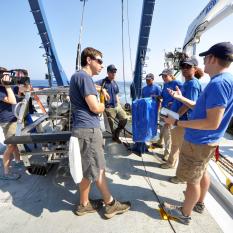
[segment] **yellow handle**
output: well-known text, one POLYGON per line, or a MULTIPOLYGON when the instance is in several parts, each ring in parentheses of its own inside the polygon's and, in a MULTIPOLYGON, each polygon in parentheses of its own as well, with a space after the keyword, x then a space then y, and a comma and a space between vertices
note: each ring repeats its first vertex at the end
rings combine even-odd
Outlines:
POLYGON ((100 103, 104 103, 105 101, 105 100, 104 96, 102 92, 100 92, 100 103))

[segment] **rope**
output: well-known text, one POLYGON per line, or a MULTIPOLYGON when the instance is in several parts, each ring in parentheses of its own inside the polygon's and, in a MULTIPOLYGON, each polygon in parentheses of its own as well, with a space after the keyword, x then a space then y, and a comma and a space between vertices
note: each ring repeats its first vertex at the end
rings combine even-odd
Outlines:
MULTIPOLYGON (((162 206, 162 202, 161 201, 159 197, 154 189, 152 184, 149 178, 146 168, 143 158, 143 154, 141 153, 140 152, 140 156, 142 160, 142 162, 144 169, 146 175, 145 178, 147 182, 155 196, 161 206, 162 206)), ((176 233, 176 232, 173 225, 172 225, 171 221, 168 216, 168 221, 170 226, 174 233, 176 233)), ((130 133, 124 126, 124 134, 125 140, 126 138, 125 132, 126 132, 132 135, 131 131, 130 133)), ((127 142, 122 144, 127 147, 128 150, 130 148, 128 143, 127 140, 126 141, 127 142)), ((112 118, 110 115, 109 117, 114 120, 114 123, 118 123, 117 119, 116 118, 112 118)), ((164 209, 162 207, 160 208, 164 209)), ((165 211, 164 211, 165 213, 167 212, 165 211)), ((107 129, 106 131, 108 132, 107 129)), ((132 153, 132 150, 131 151, 132 153)))
POLYGON ((127 103, 126 92, 125 77, 125 61, 124 57, 125 59, 124 46, 124 1, 122 0, 122 61, 123 65, 122 63, 123 69, 123 75, 124 87, 125 103, 127 103))
POLYGON ((78 70, 82 69, 81 68, 81 42, 83 27, 83 23, 84 13, 86 0, 83 0, 83 6, 82 10, 81 23, 80 27, 79 40, 77 48, 76 64, 76 65, 75 69, 78 70))
MULTIPOLYGON (((155 196, 161 206, 162 203, 158 195, 154 189, 149 177, 147 172, 145 164, 143 159, 143 155, 144 154, 140 153, 142 161, 143 166, 144 168, 144 172, 145 170, 146 175, 145 177, 147 182, 155 196)), ((171 221, 167 215, 168 219, 168 221, 170 226, 174 233, 176 233, 176 230, 174 228, 173 223, 172 225, 171 221)), ((165 209, 164 212, 166 213, 165 209)))

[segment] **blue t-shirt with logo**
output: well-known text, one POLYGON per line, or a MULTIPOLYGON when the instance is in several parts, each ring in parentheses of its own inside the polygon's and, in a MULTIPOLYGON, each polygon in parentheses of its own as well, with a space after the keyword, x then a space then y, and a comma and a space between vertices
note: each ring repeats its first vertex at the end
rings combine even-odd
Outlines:
POLYGON ((156 96, 158 95, 160 96, 162 91, 159 85, 155 84, 151 84, 153 85, 145 85, 147 86, 143 87, 142 92, 142 98, 145 98, 150 97, 154 95, 156 96))
POLYGON ((116 82, 114 81, 116 80, 112 80, 112 81, 108 79, 108 77, 105 78, 100 80, 99 80, 96 82, 95 83, 100 86, 101 86, 106 89, 110 97, 110 99, 109 101, 105 101, 105 107, 107 108, 112 107, 110 108, 115 108, 117 105, 117 100, 116 96, 119 92, 119 88, 116 82))
POLYGON ((201 119, 205 119, 207 115, 207 109, 211 109, 217 107, 221 107, 226 108, 220 126, 215 130, 206 130, 186 129, 184 138, 188 141, 195 144, 207 144, 217 142, 222 137, 223 137, 225 132, 232 117, 233 113, 233 76, 229 73, 221 73, 211 78, 209 83, 201 94, 191 115, 189 120, 201 119))
MULTIPOLYGON (((191 100, 196 102, 198 98, 200 95, 202 89, 200 84, 198 80, 194 76, 193 79, 185 81, 182 87, 181 88, 182 95, 187 98, 191 100)), ((177 112, 183 104, 177 100, 174 100, 173 104, 171 108, 171 110, 177 112)), ((180 120, 185 120, 189 119, 190 115, 192 111, 192 109, 189 109, 187 112, 180 117, 180 120)))
POLYGON ((4 86, 0 86, 0 123, 14 122, 18 121, 17 120, 13 113, 13 108, 16 106, 11 104, 10 104, 3 101, 6 96, 7 98, 7 93, 5 88, 4 86))
MULTIPOLYGON (((200 95, 202 90, 201 86, 197 78, 193 77, 193 79, 189 80, 184 82, 183 86, 183 90, 182 92, 183 96, 195 102, 196 102, 200 95)), ((190 117, 190 115, 192 111, 192 109, 189 109, 186 113, 188 120, 190 117)))
POLYGON ((176 90, 176 86, 178 86, 180 88, 182 87, 182 83, 181 82, 176 80, 173 80, 167 83, 164 83, 164 84, 161 95, 163 99, 162 103, 162 107, 169 108, 168 104, 173 102, 174 100, 174 98, 168 93, 167 88, 169 88, 173 90, 176 90))
POLYGON ((71 104, 73 123, 73 128, 100 128, 99 116, 95 113, 90 110, 85 100, 85 97, 89 95, 93 95, 97 96, 97 92, 93 81, 90 75, 88 75, 85 71, 81 70, 72 75, 70 83, 70 89, 69 91, 71 104))

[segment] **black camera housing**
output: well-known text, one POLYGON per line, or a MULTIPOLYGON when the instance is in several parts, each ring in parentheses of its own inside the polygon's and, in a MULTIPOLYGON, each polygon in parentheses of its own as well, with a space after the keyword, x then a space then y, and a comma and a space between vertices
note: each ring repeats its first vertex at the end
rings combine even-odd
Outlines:
POLYGON ((22 69, 16 69, 14 70, 0 70, 0 84, 7 85, 27 85, 25 84, 29 85, 30 83, 30 77, 24 74, 28 74, 26 73, 28 72, 22 69), (2 77, 3 78, 5 74, 8 74, 11 79, 11 81, 10 82, 2 81, 2 77), (17 72, 18 74, 20 71, 22 75, 23 74, 24 75, 18 76, 17 77, 17 72))

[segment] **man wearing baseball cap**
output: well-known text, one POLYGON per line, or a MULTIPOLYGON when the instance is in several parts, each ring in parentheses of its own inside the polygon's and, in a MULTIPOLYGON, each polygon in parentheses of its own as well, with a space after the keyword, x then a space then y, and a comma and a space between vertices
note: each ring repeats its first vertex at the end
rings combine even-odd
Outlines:
POLYGON ((228 69, 233 61, 233 45, 229 42, 222 42, 212 46, 209 50, 199 54, 199 56, 204 56, 204 72, 210 75, 210 81, 197 101, 195 102, 183 97, 180 91, 169 91, 172 96, 194 110, 193 111, 188 121, 184 121, 180 120, 178 121, 170 117, 166 118, 165 121, 170 124, 176 125, 185 128, 184 142, 181 149, 179 162, 176 174, 180 179, 187 182, 187 186, 185 194, 185 199, 182 207, 180 208, 165 204, 165 210, 174 217, 184 224, 189 224, 192 210, 201 213, 203 212, 205 207, 204 200, 210 184, 210 180, 206 170, 209 161, 213 155, 219 143, 219 141, 224 134, 232 117, 233 111, 233 76, 228 69))
POLYGON ((160 96, 161 94, 161 89, 159 85, 154 83, 154 75, 151 73, 150 73, 146 75, 146 84, 147 84, 144 88, 143 86, 142 93, 142 98, 153 97, 160 96))
POLYGON ((108 118, 109 125, 112 133, 112 139, 118 143, 121 143, 120 138, 119 140, 120 133, 124 128, 127 123, 127 117, 126 113, 122 107, 121 107, 119 95, 119 88, 115 80, 117 71, 117 68, 112 64, 107 67, 107 77, 96 82, 97 88, 100 87, 100 89, 105 90, 108 94, 110 98, 109 99, 105 99, 105 112, 108 118), (119 122, 116 128, 114 130, 114 122, 117 118, 119 122))

